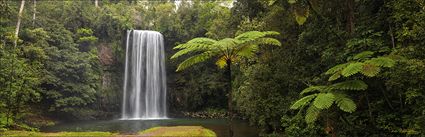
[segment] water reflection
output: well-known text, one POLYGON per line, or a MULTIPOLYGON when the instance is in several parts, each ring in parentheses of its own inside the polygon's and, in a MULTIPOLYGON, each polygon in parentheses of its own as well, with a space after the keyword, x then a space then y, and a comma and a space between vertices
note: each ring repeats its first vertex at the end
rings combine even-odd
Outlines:
MULTIPOLYGON (((123 134, 135 134, 140 131, 153 127, 158 126, 202 126, 209 129, 213 130, 220 137, 228 137, 228 127, 226 119, 166 119, 164 120, 121 120, 99 121, 84 121, 58 124, 54 126, 52 126, 41 128, 41 131, 48 132, 71 131, 104 131, 115 132, 123 134)), ((234 120, 234 136, 239 137, 258 137, 258 130, 254 127, 249 126, 247 122, 239 120, 234 120)))

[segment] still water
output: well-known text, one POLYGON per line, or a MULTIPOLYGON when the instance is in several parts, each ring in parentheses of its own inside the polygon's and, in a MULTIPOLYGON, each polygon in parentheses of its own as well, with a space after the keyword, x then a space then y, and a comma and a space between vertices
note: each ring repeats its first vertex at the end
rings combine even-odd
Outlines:
MULTIPOLYGON (((176 119, 170 118, 172 119, 154 120, 120 120, 98 121, 83 121, 68 123, 63 123, 52 126, 46 127, 41 128, 41 131, 46 132, 72 131, 106 131, 119 133, 124 134, 134 134, 138 132, 152 127, 159 126, 202 126, 209 129, 213 130, 219 137, 227 137, 229 127, 226 119, 198 119, 186 118, 184 119, 180 118, 176 119)), ((239 120, 234 120, 233 124, 234 136, 237 137, 257 137, 259 132, 257 128, 249 126, 247 122, 239 120)))

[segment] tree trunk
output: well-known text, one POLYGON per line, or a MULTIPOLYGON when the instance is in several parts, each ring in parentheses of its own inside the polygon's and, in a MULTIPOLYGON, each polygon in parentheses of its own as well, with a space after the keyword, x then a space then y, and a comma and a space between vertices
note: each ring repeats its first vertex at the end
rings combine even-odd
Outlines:
POLYGON ((228 85, 228 113, 229 129, 229 136, 232 137, 233 137, 233 120, 234 116, 232 106, 232 82, 231 67, 232 63, 231 60, 226 60, 227 68, 228 85))
POLYGON ((95 7, 98 8, 99 7, 98 2, 98 0, 95 0, 95 7))
POLYGON ((36 0, 33 0, 33 13, 32 22, 32 26, 35 27, 36 11, 36 0))
POLYGON ((347 29, 347 31, 351 36, 354 32, 354 7, 355 3, 354 0, 346 0, 347 10, 347 17, 346 15, 347 21, 346 25, 347 29))
POLYGON ((21 18, 25 3, 25 0, 22 0, 21 2, 20 9, 18 14, 18 18, 16 27, 15 34, 14 47, 18 46, 17 45, 18 36, 21 22, 21 18))

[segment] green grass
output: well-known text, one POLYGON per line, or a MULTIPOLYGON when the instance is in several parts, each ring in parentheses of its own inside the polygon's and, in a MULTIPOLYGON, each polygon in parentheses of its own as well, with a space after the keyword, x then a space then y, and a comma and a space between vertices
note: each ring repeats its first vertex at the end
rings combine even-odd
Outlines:
POLYGON ((172 127, 155 127, 139 132, 139 135, 146 136, 186 136, 184 137, 191 136, 195 136, 212 137, 216 137, 216 135, 213 131, 200 126, 176 126, 172 127))
POLYGON ((104 136, 109 137, 107 136, 112 136, 116 135, 115 133, 105 132, 58 132, 46 133, 42 132, 26 131, 15 131, 11 130, 13 131, 8 131, 0 132, 0 136, 40 136, 38 137, 51 136, 67 137, 74 136, 104 136))

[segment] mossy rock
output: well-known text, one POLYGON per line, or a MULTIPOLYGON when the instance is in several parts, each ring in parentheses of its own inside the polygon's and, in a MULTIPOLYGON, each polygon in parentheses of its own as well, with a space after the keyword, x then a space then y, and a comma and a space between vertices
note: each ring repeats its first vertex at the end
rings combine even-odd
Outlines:
POLYGON ((171 127, 155 127, 139 132, 139 135, 144 136, 172 136, 176 137, 180 136, 184 137, 191 136, 195 136, 212 137, 216 137, 216 134, 212 130, 204 128, 205 127, 199 126, 175 126, 171 127))

